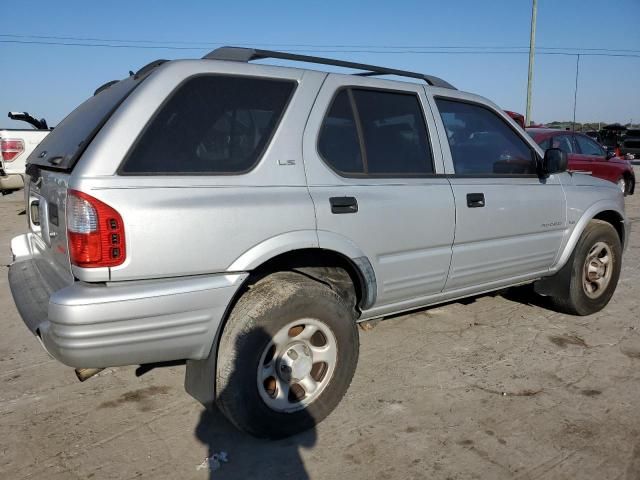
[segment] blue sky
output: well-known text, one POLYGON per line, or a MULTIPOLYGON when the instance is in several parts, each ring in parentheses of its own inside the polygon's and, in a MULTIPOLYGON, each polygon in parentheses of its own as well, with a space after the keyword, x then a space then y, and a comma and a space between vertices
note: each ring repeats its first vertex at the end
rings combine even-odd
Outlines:
MULTIPOLYGON (((505 51, 528 46, 531 0, 387 1, 350 2, 346 1, 301 2, 123 1, 98 2, 76 1, 57 2, 33 0, 26 2, 11 2, 10 13, 6 11, 0 36, 1 79, 0 86, 0 127, 14 123, 5 117, 8 110, 26 110, 55 124, 103 83, 123 76, 156 58, 197 58, 220 44, 250 44, 263 48, 274 44, 337 45, 374 45, 367 48, 353 47, 354 52, 320 52, 314 54, 425 72, 443 77, 458 88, 486 96, 505 108, 524 113, 528 58, 527 54, 466 54, 382 53, 383 46, 496 47, 505 51), (8 40, 95 43, 86 41, 8 37, 13 34, 128 40, 122 46, 146 39, 159 43, 135 43, 139 45, 193 47, 189 42, 203 43, 192 50, 115 48, 3 43, 8 40)), ((538 0, 537 46, 544 47, 597 48, 640 50, 640 0, 538 0)), ((640 122, 640 57, 582 56, 580 62, 577 121, 640 122)), ((572 118, 575 75, 575 56, 537 55, 535 65, 532 119, 542 122, 572 118)), ((334 47, 278 46, 283 50, 345 50, 334 47)), ((112 41, 96 43, 118 44, 112 41)))

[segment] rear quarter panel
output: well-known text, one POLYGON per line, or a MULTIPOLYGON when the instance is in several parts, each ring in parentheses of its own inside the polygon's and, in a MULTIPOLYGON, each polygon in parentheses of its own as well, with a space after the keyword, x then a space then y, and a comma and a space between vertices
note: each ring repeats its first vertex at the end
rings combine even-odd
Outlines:
POLYGON ((315 219, 313 206, 305 186, 292 186, 264 185, 257 187, 234 185, 230 182, 223 186, 189 179, 178 179, 182 185, 170 184, 172 179, 160 179, 152 186, 145 185, 141 178, 124 188, 93 189, 90 194, 117 208, 125 224, 127 256, 124 264, 110 269, 111 281, 192 275, 227 271, 234 261, 263 241, 286 232, 305 230, 315 232, 315 219))

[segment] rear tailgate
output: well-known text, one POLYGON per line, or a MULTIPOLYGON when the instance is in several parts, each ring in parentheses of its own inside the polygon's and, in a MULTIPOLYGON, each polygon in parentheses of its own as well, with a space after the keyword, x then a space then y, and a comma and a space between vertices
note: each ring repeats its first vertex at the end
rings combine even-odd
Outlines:
POLYGON ((74 166, 92 140, 118 107, 141 80, 133 76, 114 84, 85 101, 63 120, 36 148, 29 157, 26 172, 29 180, 26 184, 27 211, 29 219, 29 228, 32 234, 30 250, 43 278, 60 278, 65 285, 73 282, 68 247, 66 213, 67 190, 74 166))
POLYGON ((69 177, 68 173, 31 168, 31 180, 26 186, 27 211, 29 228, 31 233, 29 246, 32 257, 44 280, 49 284, 49 291, 55 291, 60 287, 73 282, 67 244, 65 210, 67 186, 69 177))

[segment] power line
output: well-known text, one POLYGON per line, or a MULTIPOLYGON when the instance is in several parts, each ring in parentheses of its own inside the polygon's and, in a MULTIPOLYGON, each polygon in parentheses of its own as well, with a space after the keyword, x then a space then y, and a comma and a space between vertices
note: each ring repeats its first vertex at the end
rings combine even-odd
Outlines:
POLYGON ((92 47, 115 48, 125 48, 148 49, 158 49, 181 50, 206 50, 208 47, 184 47, 160 45, 138 45, 122 44, 118 45, 114 44, 98 43, 74 43, 70 42, 38 41, 8 40, 0 40, 0 43, 9 44, 41 45, 73 46, 82 47, 92 47))
MULTIPOLYGON (((457 54, 470 55, 516 55, 529 54, 525 51, 483 50, 485 51, 471 50, 458 50, 454 51, 442 50, 387 50, 353 49, 285 49, 289 52, 306 53, 359 53, 382 54, 440 54, 453 55, 457 54)), ((109 48, 151 49, 160 50, 204 51, 212 48, 214 45, 199 47, 193 47, 169 45, 146 45, 124 44, 96 43, 88 43, 52 41, 0 40, 0 44, 44 45, 63 46, 86 47, 109 48)), ((616 53, 560 52, 538 51, 535 55, 555 55, 574 56, 578 55, 589 56, 620 57, 640 58, 640 50, 638 54, 616 53)))
MULTIPOLYGON (((89 37, 17 34, 0 34, 0 37, 31 39, 60 40, 71 40, 75 46, 79 42, 104 42, 127 43, 131 44, 142 43, 161 45, 156 48, 179 48, 174 45, 191 45, 193 49, 204 49, 212 45, 224 45, 253 46, 258 44, 267 47, 290 47, 325 48, 392 49, 408 49, 412 50, 423 49, 449 49, 454 50, 458 49, 489 50, 517 50, 524 49, 528 50, 529 46, 487 46, 471 45, 461 46, 439 45, 387 45, 345 44, 303 44, 281 43, 263 43, 259 42, 249 43, 222 41, 202 41, 198 42, 173 40, 164 41, 140 39, 124 39, 89 37)), ((538 50, 554 50, 575 51, 640 53, 640 50, 626 49, 567 47, 542 47, 538 50)), ((105 46, 105 45, 92 43, 87 45, 105 46)), ((140 48, 154 48, 150 46, 140 46, 140 48)), ((109 44, 117 49, 119 46, 109 44)), ((180 49, 187 49, 187 47, 180 47, 180 49)), ((58 42, 49 42, 54 45, 58 42)), ((83 43, 77 46, 86 46, 83 43)), ((126 47, 133 48, 132 44, 126 47)))

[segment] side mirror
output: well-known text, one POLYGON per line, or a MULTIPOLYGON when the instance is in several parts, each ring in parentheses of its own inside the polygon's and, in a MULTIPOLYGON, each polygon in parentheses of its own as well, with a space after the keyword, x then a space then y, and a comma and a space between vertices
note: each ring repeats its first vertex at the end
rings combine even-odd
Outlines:
POLYGON ((608 160, 616 156, 615 150, 613 149, 608 149, 607 148, 606 153, 605 157, 607 161, 608 160))
POLYGON ((567 155, 565 152, 557 148, 550 148, 545 151, 543 162, 543 172, 548 175, 557 173, 561 173, 567 170, 567 163, 568 165, 567 155))

